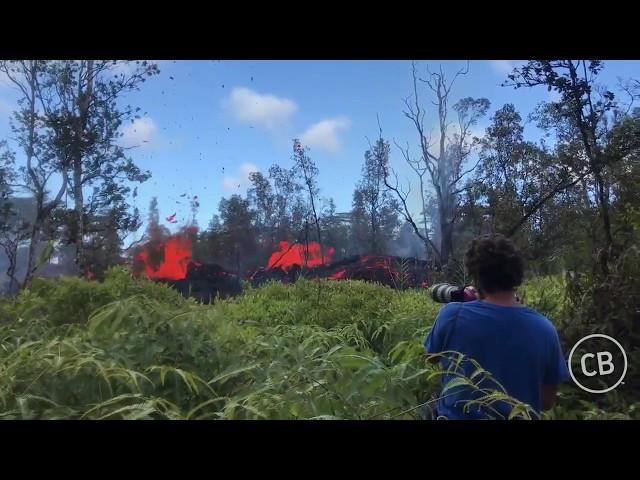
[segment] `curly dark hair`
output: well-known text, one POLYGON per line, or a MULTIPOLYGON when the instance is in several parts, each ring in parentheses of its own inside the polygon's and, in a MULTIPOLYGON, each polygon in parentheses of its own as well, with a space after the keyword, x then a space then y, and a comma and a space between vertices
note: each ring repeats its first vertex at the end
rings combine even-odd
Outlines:
POLYGON ((468 273, 474 280, 476 288, 482 293, 494 293, 512 290, 522 283, 524 275, 524 261, 522 255, 512 241, 500 234, 480 236, 472 240, 465 255, 465 262, 468 273))

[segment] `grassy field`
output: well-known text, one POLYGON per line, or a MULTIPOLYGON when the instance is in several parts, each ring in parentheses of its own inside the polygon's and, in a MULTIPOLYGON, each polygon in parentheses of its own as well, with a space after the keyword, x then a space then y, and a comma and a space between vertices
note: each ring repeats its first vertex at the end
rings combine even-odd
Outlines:
MULTIPOLYGON (((132 279, 126 271, 113 270, 103 284, 76 279, 39 280, 16 300, 0 302, 0 419, 419 419, 419 406, 440 389, 440 367, 426 365, 422 343, 440 307, 419 291, 399 291, 363 282, 300 281, 291 287, 276 282, 257 289, 248 288, 242 296, 208 306, 182 299, 176 292, 160 284, 132 279)), ((561 390, 561 404, 544 418, 638 418, 640 404, 610 395, 606 405, 594 405, 571 384, 561 390)), ((563 284, 556 278, 531 280, 522 290, 526 303, 540 310, 561 326, 563 319, 563 284)))

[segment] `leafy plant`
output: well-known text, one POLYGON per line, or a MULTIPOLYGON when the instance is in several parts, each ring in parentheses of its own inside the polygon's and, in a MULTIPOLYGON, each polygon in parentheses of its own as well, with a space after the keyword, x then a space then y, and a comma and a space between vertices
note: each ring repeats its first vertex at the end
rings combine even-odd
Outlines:
MULTIPOLYGON (((14 301, 0 301, 0 419, 420 419, 424 408, 462 383, 479 391, 467 408, 492 408, 504 401, 512 406, 512 417, 534 418, 529 408, 497 389, 490 389, 482 382, 491 376, 477 364, 441 390, 442 368, 426 362, 422 343, 440 307, 418 290, 395 291, 379 285, 349 281, 320 283, 303 279, 292 285, 273 283, 251 290, 236 298, 205 305, 186 300, 164 286, 133 278, 122 270, 112 270, 103 283, 74 279, 38 280, 14 301), (319 284, 323 291, 323 302, 319 305, 314 297, 319 284)), ((561 403, 544 418, 638 418, 637 405, 624 396, 607 396, 609 403, 589 403, 570 385, 561 390, 561 403)), ((555 311, 556 306, 543 291, 555 291, 558 281, 547 279, 525 286, 529 301, 555 311)), ((562 309, 552 315, 562 324, 562 309)))

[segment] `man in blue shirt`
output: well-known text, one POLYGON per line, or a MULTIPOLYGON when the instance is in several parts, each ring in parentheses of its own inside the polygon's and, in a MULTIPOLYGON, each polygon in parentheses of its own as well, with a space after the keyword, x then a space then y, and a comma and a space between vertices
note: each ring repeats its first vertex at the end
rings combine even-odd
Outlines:
MULTIPOLYGON (((534 310, 519 303, 514 290, 523 282, 524 266, 522 256, 511 241, 499 234, 475 238, 465 254, 465 264, 481 299, 473 301, 449 303, 441 309, 425 342, 427 353, 442 355, 432 357, 432 361, 439 361, 448 372, 443 376, 443 385, 462 374, 469 379, 477 369, 468 359, 473 359, 501 385, 509 396, 527 404, 537 412, 554 407, 558 385, 570 377, 556 330, 548 319, 534 310), (456 363, 459 355, 444 352, 457 352, 464 355, 462 362, 456 363)), ((508 418, 512 407, 506 402, 496 402, 489 408, 467 403, 479 399, 482 393, 479 389, 503 390, 494 382, 478 374, 472 382, 480 388, 464 385, 452 388, 443 394, 438 401, 437 414, 450 419, 508 418)))

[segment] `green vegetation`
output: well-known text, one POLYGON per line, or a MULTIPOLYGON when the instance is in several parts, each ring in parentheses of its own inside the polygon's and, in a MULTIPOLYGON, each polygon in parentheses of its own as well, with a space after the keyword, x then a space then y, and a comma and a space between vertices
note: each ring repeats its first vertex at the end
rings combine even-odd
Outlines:
MULTIPOLYGON (((298 281, 294 286, 272 283, 258 289, 247 289, 242 296, 207 306, 184 299, 165 286, 131 278, 126 271, 113 269, 102 283, 75 279, 38 280, 14 300, 0 302, 0 419, 419 419, 420 406, 440 390, 440 368, 426 363, 422 343, 440 307, 419 291, 398 291, 365 282, 298 281)), ((550 418, 639 418, 638 405, 617 394, 605 395, 607 403, 595 405, 569 384, 561 391, 562 403, 546 416, 550 418)), ((531 281, 521 290, 528 304, 547 314, 559 326, 565 316, 563 283, 555 277, 531 281)))

